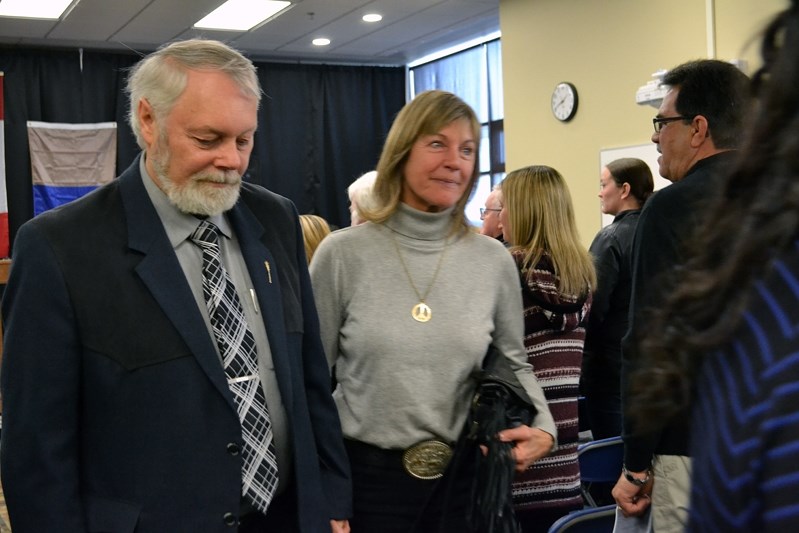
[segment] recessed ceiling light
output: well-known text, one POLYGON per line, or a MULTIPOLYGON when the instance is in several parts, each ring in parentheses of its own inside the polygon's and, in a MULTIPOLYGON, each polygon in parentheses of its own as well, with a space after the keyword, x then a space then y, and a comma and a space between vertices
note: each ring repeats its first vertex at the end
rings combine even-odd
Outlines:
POLYGON ((326 46, 330 44, 330 39, 324 38, 315 38, 317 39, 313 39, 312 44, 316 46, 326 46))
POLYGON ((0 16, 11 17, 49 19, 58 19, 67 8, 69 7, 73 0, 3 0, 0 3, 0 16))
POLYGON ((265 20, 285 9, 291 5, 291 1, 261 0, 228 0, 203 18, 194 24, 195 28, 219 30, 246 31, 260 24, 265 20))
POLYGON ((379 14, 373 13, 363 15, 362 20, 366 22, 377 22, 381 21, 383 17, 379 14))

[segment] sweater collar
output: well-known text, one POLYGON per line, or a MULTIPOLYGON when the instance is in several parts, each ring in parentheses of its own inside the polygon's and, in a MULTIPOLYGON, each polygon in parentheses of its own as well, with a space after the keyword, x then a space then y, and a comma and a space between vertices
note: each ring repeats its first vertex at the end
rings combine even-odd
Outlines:
POLYGON ((440 212, 430 213, 415 209, 403 203, 399 203, 396 211, 384 224, 395 233, 414 239, 433 241, 444 239, 448 237, 453 225, 456 221, 453 211, 454 207, 440 212))

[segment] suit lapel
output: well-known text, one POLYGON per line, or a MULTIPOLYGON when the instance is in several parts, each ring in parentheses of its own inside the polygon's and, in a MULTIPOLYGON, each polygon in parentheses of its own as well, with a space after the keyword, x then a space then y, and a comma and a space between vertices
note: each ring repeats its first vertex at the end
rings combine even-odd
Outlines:
POLYGON ((184 340, 211 382, 227 400, 231 408, 236 409, 220 362, 204 321, 161 222, 141 180, 138 158, 128 170, 120 176, 120 189, 126 217, 130 250, 143 254, 143 258, 135 270, 184 340))
POLYGON ((241 200, 227 213, 239 241, 241 250, 255 290, 263 318, 278 384, 285 405, 289 405, 292 397, 290 364, 286 356, 288 352, 285 323, 279 276, 280 263, 267 246, 264 228, 261 223, 241 200))

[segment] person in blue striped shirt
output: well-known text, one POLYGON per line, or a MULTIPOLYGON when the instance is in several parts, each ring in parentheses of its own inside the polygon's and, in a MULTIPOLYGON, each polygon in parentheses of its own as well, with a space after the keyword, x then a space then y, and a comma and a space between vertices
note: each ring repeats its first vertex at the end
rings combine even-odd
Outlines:
POLYGON ((693 414, 691 454, 693 462, 688 532, 783 532, 799 526, 799 90, 799 0, 792 0, 789 8, 775 17, 765 31, 762 47, 763 66, 752 79, 757 105, 746 130, 744 145, 714 204, 709 207, 709 217, 694 238, 693 253, 677 273, 681 282, 653 320, 644 351, 649 353, 651 365, 636 375, 632 408, 639 423, 671 416, 690 404, 693 414))

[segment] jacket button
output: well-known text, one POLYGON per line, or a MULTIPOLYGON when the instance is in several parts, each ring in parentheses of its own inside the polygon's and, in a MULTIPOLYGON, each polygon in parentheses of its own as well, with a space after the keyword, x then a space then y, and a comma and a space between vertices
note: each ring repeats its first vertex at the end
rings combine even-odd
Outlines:
POLYGON ((240 446, 236 443, 232 442, 227 444, 226 449, 229 454, 233 456, 237 456, 240 452, 240 446))
POLYGON ((223 519, 225 525, 230 526, 236 526, 238 522, 236 515, 232 513, 229 512, 224 514, 223 519))

